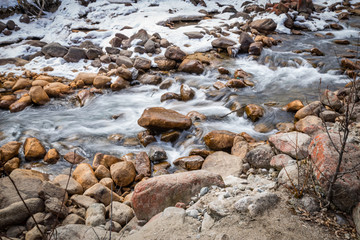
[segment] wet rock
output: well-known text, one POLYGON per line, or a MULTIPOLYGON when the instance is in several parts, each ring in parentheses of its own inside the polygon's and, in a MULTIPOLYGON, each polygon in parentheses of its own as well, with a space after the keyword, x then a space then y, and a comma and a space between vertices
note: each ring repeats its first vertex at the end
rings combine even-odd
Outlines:
MULTIPOLYGON (((4 208, 0 209, 0 228, 3 229, 8 226, 14 225, 19 223, 24 222, 30 217, 30 215, 23 203, 23 202, 19 201, 19 202, 12 203, 12 204, 4 208)), ((26 199, 25 202, 29 209, 31 214, 34 214, 38 212, 43 212, 44 210, 44 201, 39 198, 29 198, 31 199, 26 199)))
POLYGON ((248 117, 249 118, 254 122, 261 118, 264 114, 265 113, 264 109, 260 106, 255 104, 249 104, 245 107, 245 111, 248 117))
POLYGON ((273 19, 269 18, 265 19, 262 19, 253 21, 250 25, 250 27, 255 29, 261 32, 265 33, 274 31, 276 29, 277 25, 274 21, 273 19))
POLYGON ((94 80, 97 77, 97 73, 89 73, 85 72, 81 72, 76 76, 75 81, 78 81, 82 80, 86 85, 92 85, 94 80))
POLYGON ((180 88, 180 94, 182 101, 187 101, 193 99, 195 95, 195 91, 190 88, 187 84, 182 84, 180 88))
POLYGON ((229 131, 223 130, 217 130, 213 131, 204 136, 204 139, 205 143, 210 149, 215 150, 228 150, 233 146, 233 142, 236 135, 235 133, 229 131))
POLYGON ((83 195, 91 197, 107 206, 111 203, 111 199, 114 201, 120 201, 121 199, 121 197, 117 194, 115 192, 111 192, 111 190, 103 185, 99 183, 97 183, 85 191, 83 195))
POLYGON ((236 136, 233 141, 233 145, 231 149, 231 154, 239 157, 242 159, 244 159, 246 155, 250 148, 248 143, 245 139, 244 137, 240 136, 236 136))
POLYGON ((283 111, 292 112, 296 112, 305 106, 303 104, 300 100, 295 100, 289 103, 281 109, 285 110, 283 111))
POLYGON ((118 67, 120 68, 117 68, 117 73, 116 71, 117 76, 121 77, 126 80, 132 80, 132 75, 131 71, 130 71, 127 69, 122 67, 118 67))
POLYGON ((128 40, 124 41, 125 42, 124 45, 126 45, 126 42, 132 43, 131 42, 136 39, 141 40, 137 42, 137 46, 138 45, 144 46, 147 41, 148 41, 150 37, 147 32, 146 30, 142 29, 140 29, 137 33, 131 36, 128 40))
POLYGON ((110 170, 112 178, 114 181, 116 185, 122 187, 127 186, 133 182, 135 178, 136 174, 136 171, 133 163, 128 161, 122 161, 124 162, 119 162, 112 165, 111 164, 110 170))
POLYGON ((180 136, 180 132, 178 131, 169 131, 171 132, 162 133, 161 136, 161 141, 166 142, 175 142, 180 136))
POLYGON ((186 53, 182 51, 179 47, 173 46, 171 46, 167 48, 165 53, 165 57, 172 60, 179 61, 183 61, 185 59, 186 55, 186 53))
POLYGON ((147 53, 155 53, 155 48, 156 50, 155 43, 155 42, 150 39, 145 43, 144 47, 145 49, 146 54, 147 53))
POLYGON ((238 177, 240 176, 243 170, 242 158, 237 156, 231 155, 225 152, 219 151, 216 152, 207 156, 203 164, 202 165, 202 170, 204 170, 217 174, 221 175, 222 178, 224 178, 231 175, 238 177))
POLYGON ((312 48, 310 51, 313 56, 324 56, 324 53, 322 52, 317 48, 312 48))
POLYGON ((296 132, 291 132, 287 133, 281 133, 270 136, 269 140, 270 144, 272 144, 279 153, 283 153, 289 155, 293 158, 297 160, 299 160, 307 157, 308 155, 308 149, 307 149, 310 143, 311 139, 307 134, 296 132))
POLYGON ((192 124, 191 119, 173 110, 163 108, 159 107, 149 108, 145 109, 142 115, 138 121, 139 125, 145 128, 154 129, 189 129, 192 124))
POLYGON ((184 59, 180 65, 178 69, 178 71, 190 73, 200 74, 204 72, 204 67, 202 63, 198 60, 186 59, 184 59))
POLYGON ((200 113, 196 111, 190 111, 186 116, 191 118, 192 122, 199 122, 204 121, 206 120, 206 116, 205 115, 200 113))
POLYGON ((2 163, 5 163, 11 159, 17 156, 18 156, 19 150, 21 146, 21 144, 20 142, 12 141, 5 144, 0 147, 1 157, 0 159, 2 163))
POLYGON ((319 101, 315 101, 309 104, 297 111, 295 115, 295 119, 299 120, 306 117, 306 116, 313 115, 318 116, 321 111, 321 102, 319 101))
POLYGON ((278 170, 280 170, 284 167, 288 166, 288 165, 293 163, 295 162, 293 158, 292 159, 289 155, 283 154, 280 154, 273 156, 270 161, 270 167, 272 167, 278 170))
POLYGON ((43 105, 50 101, 49 97, 48 96, 41 86, 34 86, 32 87, 31 88, 29 94, 32 101, 34 103, 38 105, 43 105))
POLYGON ((147 70, 151 68, 151 61, 148 59, 142 57, 138 57, 135 59, 134 66, 137 69, 147 70))
POLYGON ((273 207, 278 203, 280 199, 279 198, 275 193, 263 192, 257 194, 253 196, 249 196, 242 198, 235 203, 234 207, 238 212, 243 213, 248 213, 253 217, 260 215, 267 210, 273 207))
POLYGON ((105 216, 106 210, 104 205, 100 203, 94 203, 87 209, 86 214, 86 225, 89 226, 95 227, 100 225, 104 225, 106 223, 105 218, 105 216))
POLYGON ((12 91, 14 92, 21 89, 30 88, 32 86, 32 82, 30 80, 23 78, 19 78, 16 82, 14 86, 12 87, 12 91))
MULTIPOLYGON (((122 226, 125 226, 134 216, 134 212, 131 207, 130 207, 123 203, 117 202, 113 202, 112 207, 112 220, 118 223, 122 226)), ((107 212, 110 212, 110 206, 107 207, 107 212)))
POLYGON ((170 92, 166 92, 168 93, 165 93, 161 96, 160 101, 163 102, 169 100, 180 100, 178 101, 182 100, 180 95, 176 93, 170 92))
POLYGON ((122 39, 117 37, 115 37, 111 39, 109 43, 110 43, 111 47, 117 48, 121 47, 122 39))
POLYGON ((149 144, 153 142, 156 142, 156 140, 154 136, 154 134, 153 136, 149 130, 144 130, 146 131, 139 132, 137 136, 141 144, 145 147, 149 144))
POLYGON ((227 74, 225 75, 230 74, 229 70, 223 67, 219 67, 218 70, 219 73, 222 74, 227 74))
POLYGON ((149 159, 153 162, 163 161, 167 159, 167 155, 165 150, 163 148, 156 146, 152 146, 154 147, 151 147, 148 156, 149 154, 149 159))
POLYGON ((74 195, 71 197, 71 201, 77 206, 86 208, 86 209, 90 207, 93 204, 98 202, 94 199, 90 197, 83 195, 74 195))
POLYGON ((185 35, 190 39, 199 39, 203 38, 204 34, 200 32, 195 32, 196 31, 192 32, 184 32, 184 36, 185 35))
POLYGON ((250 45, 255 42, 254 41, 251 36, 247 33, 246 32, 242 32, 240 35, 239 40, 240 45, 240 49, 242 53, 248 53, 249 51, 250 45))
POLYGON ((334 40, 334 43, 337 44, 342 45, 346 45, 350 44, 350 41, 346 40, 338 39, 339 40, 334 40))
POLYGON ((28 15, 27 14, 23 14, 20 18, 19 21, 23 23, 27 23, 26 24, 30 23, 30 19, 28 15))
POLYGON ((264 168, 269 169, 270 167, 270 163, 271 159, 274 155, 274 154, 270 146, 271 145, 265 144, 258 146, 252 150, 247 153, 245 158, 248 163, 255 168, 264 168))
POLYGON ((70 87, 69 86, 59 82, 52 82, 54 83, 50 83, 44 87, 45 92, 46 92, 49 97, 58 97, 62 95, 63 94, 69 93, 70 89, 70 87))
POLYGON ((92 168, 89 164, 85 163, 80 163, 76 168, 73 173, 73 177, 76 181, 80 183, 84 190, 86 190, 97 183, 98 183, 98 181, 92 168))
POLYGON ((15 95, 5 95, 0 98, 0 109, 8 110, 11 104, 13 104, 17 99, 15 95))
MULTIPOLYGON (((339 135, 335 133, 330 133, 331 141, 326 133, 321 133, 312 140, 309 147, 309 152, 310 158, 313 164, 313 168, 314 174, 320 185, 325 191, 328 189, 329 184, 327 179, 332 179, 335 172, 339 155, 333 146, 333 142, 339 150, 341 146, 341 143, 339 135)), ((340 209, 344 211, 349 211, 358 203, 360 198, 359 194, 360 184, 359 180, 360 176, 358 171, 357 171, 344 175, 336 180, 334 187, 334 192, 336 196, 333 199, 333 203, 340 209)), ((347 171, 352 170, 356 167, 357 161, 355 160, 359 158, 360 150, 357 146, 351 143, 347 143, 346 146, 341 166, 342 171, 347 171)))
POLYGON ((204 187, 208 187, 214 185, 224 187, 224 183, 220 175, 214 174, 207 171, 199 170, 195 171, 158 176, 139 183, 136 185, 132 199, 133 208, 136 216, 140 220, 148 220, 159 212, 163 211, 166 207, 173 206, 178 202, 182 202, 186 203, 190 201, 192 196, 196 194, 204 187))
POLYGON ((54 42, 46 45, 42 48, 42 53, 46 55, 48 55, 52 57, 63 57, 68 53, 68 49, 65 47, 59 44, 59 43, 54 42))
POLYGON ((341 61, 341 67, 346 69, 353 70, 360 70, 360 64, 356 63, 355 63, 349 59, 345 58, 342 58, 341 61))
POLYGON ((343 106, 342 102, 340 101, 335 93, 327 89, 321 94, 320 99, 321 103, 337 111, 343 106))
POLYGON ((85 53, 86 57, 91 60, 95 60, 96 58, 100 58, 104 53, 100 50, 102 49, 94 48, 90 48, 86 50, 85 53))
POLYGON ((231 80, 227 81, 225 86, 231 88, 242 88, 246 87, 246 85, 244 81, 245 80, 239 79, 229 79, 231 80))
POLYGON ((263 48, 263 44, 258 42, 254 43, 251 43, 249 47, 249 50, 248 51, 250 55, 253 55, 260 56, 263 48))
POLYGON ((136 155, 135 164, 135 168, 138 175, 142 175, 144 177, 150 177, 151 175, 151 165, 150 160, 146 152, 141 152, 136 155))
POLYGON ((123 77, 119 77, 110 85, 112 86, 110 86, 113 91, 117 91, 128 88, 129 86, 130 88, 130 83, 122 78, 123 77))
POLYGON ((45 156, 46 152, 45 148, 43 146, 39 140, 35 138, 28 138, 25 140, 24 147, 24 152, 25 158, 27 161, 38 160, 36 159, 41 159, 45 156))
POLYGON ((197 170, 201 169, 202 163, 203 165, 204 160, 201 156, 193 155, 194 156, 182 157, 177 159, 172 163, 175 165, 190 171, 191 170, 197 170))
POLYGON ((28 95, 26 94, 21 97, 21 98, 10 105, 9 108, 10 112, 15 113, 13 112, 18 112, 23 110, 27 107, 31 105, 32 101, 31 102, 31 97, 28 95))
POLYGON ((300 120, 295 124, 295 128, 297 131, 305 133, 311 136, 317 135, 319 133, 324 131, 325 130, 321 118, 315 116, 311 116, 311 115, 300 120))
POLYGON ((84 193, 83 192, 83 188, 80 183, 79 183, 71 177, 70 176, 70 179, 68 175, 61 174, 61 175, 56 176, 54 180, 52 181, 53 183, 54 184, 62 188, 62 189, 66 189, 69 195, 80 194, 84 193))
POLYGON ((103 178, 110 178, 111 176, 110 171, 103 165, 101 165, 97 167, 95 171, 95 175, 100 181, 103 178))
POLYGON ((53 198, 48 198, 45 202, 45 207, 46 211, 51 213, 55 215, 55 216, 59 216, 60 219, 64 219, 68 214, 68 209, 64 204, 63 206, 62 201, 57 198, 51 197, 53 198))
POLYGON ((99 76, 95 77, 95 78, 93 82, 94 87, 99 88, 105 88, 110 86, 111 84, 111 78, 106 76, 99 76))
POLYGON ((115 55, 120 53, 120 50, 118 48, 110 47, 106 47, 105 50, 108 54, 112 54, 115 55))
POLYGON ((68 153, 64 155, 64 159, 68 162, 72 164, 78 164, 84 160, 85 160, 85 158, 78 154, 74 152, 68 152, 68 153))
POLYGON ((167 71, 175 68, 176 66, 176 61, 174 60, 169 59, 163 56, 156 56, 154 60, 160 70, 167 71))
POLYGON ((4 171, 8 174, 9 174, 14 170, 20 167, 20 159, 16 157, 13 158, 7 161, 4 165, 4 171))
POLYGON ((160 45, 162 48, 166 48, 170 46, 170 44, 168 40, 164 38, 163 37, 160 41, 160 45))
POLYGON ((212 41, 211 43, 214 48, 220 48, 227 49, 225 48, 230 47, 236 45, 236 42, 230 39, 223 37, 219 37, 221 38, 218 38, 212 41))
POLYGON ((147 74, 147 73, 143 75, 139 78, 139 81, 143 84, 156 85, 160 83, 162 79, 161 76, 151 74, 147 74))

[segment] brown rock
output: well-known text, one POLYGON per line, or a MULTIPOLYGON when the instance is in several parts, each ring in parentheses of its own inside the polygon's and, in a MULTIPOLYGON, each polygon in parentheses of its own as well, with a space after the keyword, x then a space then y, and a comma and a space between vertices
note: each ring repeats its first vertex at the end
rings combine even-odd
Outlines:
POLYGON ((117 76, 121 77, 126 80, 132 80, 132 75, 131 71, 123 67, 120 67, 116 69, 116 72, 117 76))
POLYGON ((113 180, 110 178, 102 178, 99 183, 103 185, 111 190, 111 188, 115 189, 115 186, 113 180))
POLYGON ((182 84, 180 88, 180 94, 182 101, 187 101, 193 99, 195 95, 195 91, 190 88, 187 84, 182 84))
POLYGON ((94 87, 99 88, 105 88, 110 86, 111 82, 111 78, 106 76, 99 76, 95 77, 95 78, 93 82, 94 87))
POLYGON ((169 100, 180 100, 178 101, 182 100, 181 96, 179 94, 171 92, 166 92, 168 93, 163 93, 165 94, 161 95, 160 101, 163 102, 169 100))
POLYGON ((46 92, 49 97, 58 97, 62 95, 62 94, 66 94, 69 93, 70 89, 70 87, 69 86, 59 82, 52 82, 54 83, 50 83, 44 87, 45 92, 46 92))
POLYGON ((80 155, 75 153, 76 152, 68 152, 68 153, 64 155, 64 159, 70 163, 73 164, 78 164, 84 160, 86 159, 80 155))
POLYGON ((218 81, 214 83, 213 86, 214 88, 220 90, 227 87, 226 86, 223 82, 222 82, 218 81))
POLYGON ((250 45, 255 42, 254 41, 251 36, 247 33, 246 32, 242 32, 240 35, 239 40, 240 45, 240 49, 242 53, 248 53, 249 51, 250 45))
POLYGON ((138 175, 142 175, 144 177, 150 177, 151 175, 151 165, 150 160, 146 152, 141 152, 136 155, 135 164, 135 168, 138 175))
POLYGON ((136 174, 136 171, 133 163, 128 161, 122 161, 124 162, 120 162, 113 164, 110 168, 110 170, 112 178, 117 186, 123 187, 127 186, 133 182, 135 178, 136 174))
POLYGON ((111 176, 110 171, 103 165, 98 165, 100 166, 96 168, 95 172, 95 176, 100 180, 104 178, 110 178, 111 176))
POLYGON ((154 60, 160 70, 167 71, 175 68, 176 66, 176 61, 174 60, 169 59, 163 56, 158 56, 157 58, 156 56, 154 60))
POLYGON ((148 73, 144 74, 138 79, 142 84, 156 85, 160 83, 162 79, 161 76, 156 75, 152 74, 146 74, 148 73))
POLYGON ((175 206, 176 203, 181 202, 188 203, 194 195, 198 193, 202 187, 209 187, 213 185, 224 187, 224 183, 220 175, 214 174, 207 171, 198 170, 189 172, 180 173, 157 176, 141 182, 136 185, 132 198, 133 207, 136 217, 140 220, 150 220, 153 216, 162 211, 167 207, 171 206, 175 206))
POLYGON ((101 165, 105 166, 106 168, 110 168, 110 166, 118 162, 122 161, 121 159, 116 157, 117 156, 109 155, 105 155, 101 153, 96 153, 93 160, 93 168, 96 169, 101 165))
POLYGON ((226 87, 233 88, 241 88, 246 87, 246 85, 244 81, 245 80, 239 79, 232 79, 228 81, 227 80, 226 87))
POLYGON ((241 79, 247 78, 251 75, 250 74, 241 69, 237 69, 234 73, 234 78, 236 79, 240 78, 241 79))
POLYGON ((12 91, 14 92, 21 89, 30 88, 32 86, 32 82, 30 80, 22 78, 19 78, 16 82, 14 86, 12 87, 12 91))
POLYGON ((145 147, 149 144, 153 142, 156 142, 156 140, 154 136, 152 135, 151 131, 147 130, 144 131, 140 132, 139 132, 137 136, 141 144, 145 147))
POLYGON ((151 68, 151 61, 148 59, 142 57, 138 57, 135 59, 134 66, 137 69, 147 70, 151 68))
POLYGON ((295 130, 295 125, 292 123, 278 123, 276 126, 277 129, 281 132, 290 132, 295 130))
POLYGON ((97 183, 98 183, 98 181, 93 170, 89 164, 85 163, 80 163, 76 168, 73 173, 73 178, 79 183, 80 183, 84 190, 86 190, 97 183))
POLYGON ((71 177, 69 179, 69 175, 59 174, 61 175, 56 176, 52 183, 62 188, 62 189, 66 189, 67 193, 70 195, 78 194, 82 194, 83 192, 83 188, 80 183, 78 183, 75 179, 71 177))
POLYGON ((32 86, 38 86, 42 87, 46 86, 49 82, 44 80, 35 80, 32 82, 32 86))
POLYGON ((202 170, 204 170, 217 174, 221 175, 223 179, 224 178, 230 175, 232 175, 238 177, 240 176, 243 170, 243 167, 242 158, 237 156, 231 155, 225 152, 219 151, 217 151, 206 158, 202 166, 202 170))
POLYGON ((50 101, 49 97, 48 96, 45 91, 44 91, 42 87, 38 86, 35 86, 31 87, 29 94, 31 98, 32 102, 38 105, 43 105, 50 101))
POLYGON ((161 136, 161 141, 166 142, 174 142, 179 138, 181 133, 178 131, 169 131, 171 132, 162 133, 161 136))
POLYGON ((204 158, 198 155, 191 155, 193 156, 183 157, 179 158, 174 161, 173 164, 180 167, 190 171, 191 170, 197 170, 201 169, 201 167, 204 161, 204 158))
POLYGON ((12 141, 10 142, 9 142, 0 147, 0 159, 2 163, 6 163, 9 160, 17 156, 19 152, 20 146, 21 148, 21 144, 20 142, 12 141))
POLYGON ((248 52, 251 56, 252 55, 260 56, 263 49, 263 44, 259 42, 253 42, 255 43, 251 43, 249 47, 248 52))
POLYGON ((231 149, 231 153, 232 155, 240 157, 242 159, 244 159, 246 155, 249 150, 249 145, 247 141, 246 141, 244 137, 240 136, 236 136, 234 139, 232 148, 231 149))
POLYGON ((111 190, 103 185, 99 183, 97 183, 85 191, 83 195, 91 197, 107 206, 111 203, 111 199, 114 201, 120 201, 121 199, 121 197, 117 194, 115 192, 111 192, 111 190))
POLYGON ((58 151, 57 150, 53 148, 54 149, 50 149, 46 154, 44 158, 44 162, 50 163, 51 164, 55 164, 60 159, 60 155, 58 151))
POLYGON ((318 116, 321 110, 321 102, 319 101, 315 101, 309 104, 297 111, 295 115, 295 119, 299 120, 306 117, 306 116, 313 115, 318 116))
POLYGON ((186 55, 186 53, 182 51, 179 47, 173 46, 171 46, 167 48, 165 53, 165 57, 172 60, 179 61, 183 61, 185 59, 186 55))
POLYGON ((359 63, 355 63, 349 59, 345 58, 342 58, 341 61, 341 67, 346 69, 353 70, 360 70, 360 65, 359 63))
POLYGON ((14 170, 18 168, 19 168, 20 164, 20 159, 16 157, 13 158, 7 161, 4 165, 4 169, 7 174, 9 174, 14 170))
POLYGON ((211 154, 215 152, 216 151, 212 151, 204 149, 192 149, 189 154, 189 156, 196 155, 198 155, 204 158, 204 159, 211 154))
POLYGON ((192 122, 193 122, 200 121, 198 122, 204 121, 206 120, 206 116, 205 115, 200 113, 196 111, 190 111, 186 116, 191 118, 192 122))
POLYGON ((211 43, 214 48, 220 48, 227 49, 225 48, 230 47, 237 44, 236 43, 236 42, 230 39, 223 37, 219 37, 221 38, 218 38, 212 41, 211 43))
POLYGON ((261 118, 264 114, 265 113, 264 109, 260 106, 255 104, 250 104, 245 107, 245 111, 248 117, 249 118, 254 122, 261 118))
POLYGON ((118 91, 129 87, 130 85, 130 83, 122 78, 123 77, 119 77, 115 80, 116 81, 112 83, 111 86, 110 86, 113 91, 118 91))
POLYGON ((87 85, 93 85, 93 82, 96 77, 97 77, 97 73, 91 73, 81 72, 76 76, 75 81, 83 80, 82 81, 87 85))
POLYGON ((214 150, 229 150, 233 146, 233 142, 236 135, 235 133, 229 131, 223 130, 214 130, 216 131, 212 131, 206 135, 204 137, 205 144, 211 149, 214 150))
POLYGON ((186 59, 184 59, 180 65, 178 69, 178 71, 190 73, 200 74, 204 72, 204 67, 202 63, 198 60, 186 59))
POLYGON ((145 109, 142 115, 138 121, 138 124, 143 127, 151 129, 189 129, 192 124, 191 119, 173 110, 163 108, 159 107, 152 107, 154 108, 149 108, 145 109))
POLYGON ((331 108, 336 111, 338 111, 343 105, 341 101, 340 101, 335 93, 327 89, 321 94, 320 99, 321 103, 331 108))
POLYGON ((273 19, 269 18, 265 19, 262 19, 253 21, 250 25, 250 27, 255 29, 259 31, 259 32, 263 32, 265 33, 274 31, 276 29, 277 25, 274 21, 273 19))
POLYGON ((25 159, 28 161, 36 160, 41 159, 45 156, 46 152, 45 148, 43 146, 39 140, 35 138, 28 138, 25 140, 24 147, 24 151, 25 159))
POLYGON ((5 95, 0 98, 0 109, 3 109, 8 110, 11 104, 13 104, 17 99, 15 95, 5 95))
POLYGON ((301 119, 295 124, 295 128, 297 131, 305 133, 311 136, 317 135, 319 133, 325 131, 322 120, 319 117, 311 115, 301 119))
POLYGON ((9 108, 10 112, 18 112, 24 110, 26 107, 31 105, 32 101, 31 102, 31 97, 27 94, 26 94, 21 97, 21 98, 10 105, 9 108))
POLYGON ((303 104, 300 100, 295 100, 289 103, 281 109, 285 110, 283 111, 292 112, 296 112, 305 106, 303 104))

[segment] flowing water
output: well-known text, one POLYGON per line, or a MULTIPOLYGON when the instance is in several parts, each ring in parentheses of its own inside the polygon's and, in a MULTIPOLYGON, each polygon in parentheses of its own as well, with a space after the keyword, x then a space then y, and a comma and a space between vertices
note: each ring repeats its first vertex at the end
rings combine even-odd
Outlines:
MULTIPOLYGON (((95 96, 82 107, 77 106, 72 100, 73 96, 69 96, 65 99, 55 99, 49 104, 39 107, 29 107, 22 112, 12 113, 0 110, 0 146, 11 140, 23 142, 28 137, 37 137, 47 149, 56 148, 62 155, 74 150, 88 158, 90 164, 95 153, 100 152, 120 156, 132 152, 148 151, 151 146, 156 145, 163 147, 167 153, 169 162, 188 154, 192 148, 205 148, 202 137, 210 131, 215 130, 227 130, 237 133, 245 132, 257 139, 266 139, 270 134, 274 134, 276 130, 265 133, 259 133, 254 130, 255 123, 251 122, 245 115, 239 116, 235 113, 228 114, 231 103, 237 101, 242 104, 256 103, 262 105, 266 110, 265 116, 258 122, 273 125, 280 122, 293 122, 293 114, 282 111, 281 107, 293 100, 300 98, 304 103, 318 99, 320 79, 322 83, 321 89, 328 87, 333 90, 345 84, 347 78, 340 74, 337 54, 346 54, 348 49, 355 49, 356 43, 346 47, 333 44, 330 38, 319 39, 311 32, 307 32, 301 36, 277 34, 272 37, 283 40, 278 46, 274 46, 270 49, 265 49, 258 60, 254 60, 245 55, 239 55, 235 58, 227 58, 210 67, 201 76, 179 73, 169 76, 163 76, 163 80, 170 78, 174 79, 173 85, 168 90, 161 90, 158 86, 146 85, 139 85, 117 92, 106 91, 104 94, 95 96), (182 133, 178 141, 174 143, 163 143, 157 135, 157 142, 149 145, 145 148, 139 144, 126 144, 127 140, 136 138, 137 133, 144 129, 136 123, 146 107, 163 107, 175 110, 183 114, 193 111, 197 111, 207 116, 207 120, 196 124, 189 130, 182 133), (256 86, 239 89, 232 89, 216 90, 212 86, 217 80, 219 74, 216 69, 221 66, 227 68, 231 73, 240 68, 252 75, 251 79, 256 86), (160 102, 161 95, 167 92, 179 92, 181 83, 186 83, 194 89, 196 94, 194 99, 186 102, 180 101, 174 101, 160 102), (317 47, 325 53, 325 57, 314 57, 305 53, 296 55, 293 50, 317 47), (118 134, 124 135, 122 141, 110 140, 109 135, 118 134), (271 107, 265 103, 274 103, 271 107), (119 117, 113 119, 114 114, 119 117), (314 69, 314 64, 319 66, 314 69)), ((62 159, 56 165, 47 165, 41 161, 31 165, 35 169, 44 171, 55 175, 62 172, 69 167, 68 163, 62 159)), ((357 30, 352 29, 339 32, 352 42, 356 41, 357 30)), ((328 30, 321 33, 331 32, 328 30)))

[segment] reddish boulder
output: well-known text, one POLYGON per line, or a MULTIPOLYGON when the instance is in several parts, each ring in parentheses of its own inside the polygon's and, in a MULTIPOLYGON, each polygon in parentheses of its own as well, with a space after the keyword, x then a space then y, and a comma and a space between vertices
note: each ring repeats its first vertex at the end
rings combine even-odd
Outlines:
MULTIPOLYGON (((342 175, 335 183, 333 190, 333 203, 339 208, 344 211, 350 211, 360 200, 360 171, 352 171, 357 167, 360 156, 360 147, 351 143, 347 143, 343 157, 342 163, 340 168, 340 172, 350 172, 342 175)), ((313 164, 313 168, 314 174, 323 189, 327 190, 329 186, 329 181, 327 180, 333 178, 337 166, 339 155, 333 146, 333 142, 339 150, 341 147, 339 135, 335 133, 330 133, 331 141, 326 133, 321 133, 314 138, 310 144, 309 151, 310 158, 313 164)))
POLYGON ((152 129, 182 129, 180 130, 191 128, 192 122, 190 118, 183 115, 173 110, 167 109, 160 107, 153 107, 145 109, 142 115, 138 121, 139 125, 145 128, 152 129))
POLYGON ((175 203, 181 202, 188 203, 195 194, 198 194, 202 187, 209 187, 213 185, 224 187, 224 183, 220 175, 201 170, 188 172, 178 173, 174 174, 157 176, 141 182, 136 185, 132 198, 132 204, 136 217, 140 220, 149 220, 154 216, 168 207, 177 205, 175 203))

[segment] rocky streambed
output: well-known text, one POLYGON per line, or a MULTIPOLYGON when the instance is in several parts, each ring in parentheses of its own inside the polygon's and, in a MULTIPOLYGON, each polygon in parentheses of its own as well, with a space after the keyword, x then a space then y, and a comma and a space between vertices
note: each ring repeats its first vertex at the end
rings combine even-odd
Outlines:
POLYGON ((238 239, 239 234, 246 239, 354 239, 359 225, 359 145, 358 46, 358 2, 345 2, 331 4, 316 2, 298 6, 296 2, 284 2, 272 4, 251 3, 222 4, 209 1, 198 3, 163 1, 155 4, 144 2, 122 4, 99 0, 86 6, 64 1, 57 11, 40 19, 15 14, 5 20, 1 32, 2 50, 0 62, 0 151, 1 170, 4 177, 0 179, 0 223, 1 235, 14 238, 41 239, 39 228, 47 238, 66 239, 90 239, 104 236, 119 239, 238 239), (333 201, 330 206, 325 200, 329 183, 335 171, 340 148, 346 119, 349 119, 349 132, 341 171, 345 172, 335 184, 333 201), (21 201, 8 175, 14 181, 37 223, 38 227, 21 201))

